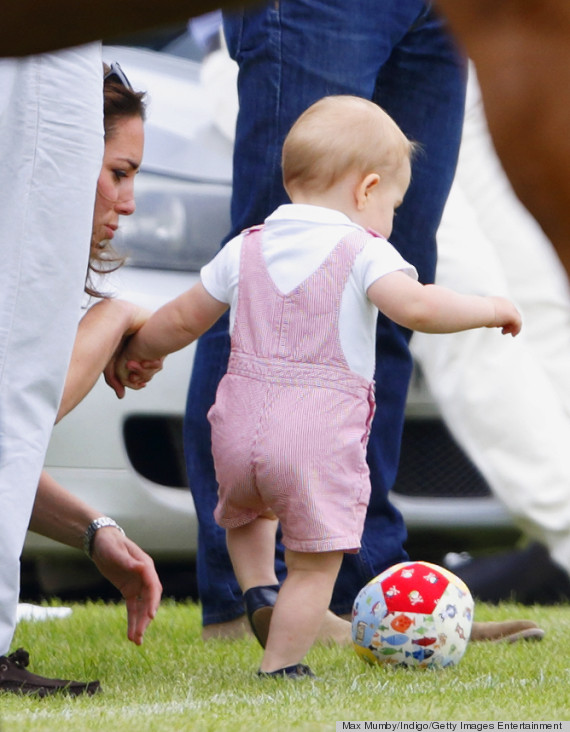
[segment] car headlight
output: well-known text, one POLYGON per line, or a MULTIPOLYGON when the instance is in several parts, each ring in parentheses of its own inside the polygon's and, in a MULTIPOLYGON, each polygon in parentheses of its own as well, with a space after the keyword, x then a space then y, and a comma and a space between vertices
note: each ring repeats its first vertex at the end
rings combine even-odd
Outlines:
POLYGON ((226 184, 177 179, 153 173, 141 172, 137 178, 136 187, 136 213, 132 216, 123 218, 114 244, 117 250, 126 257, 128 265, 144 268, 197 271, 218 252, 222 240, 230 230, 230 208, 231 186, 226 184))

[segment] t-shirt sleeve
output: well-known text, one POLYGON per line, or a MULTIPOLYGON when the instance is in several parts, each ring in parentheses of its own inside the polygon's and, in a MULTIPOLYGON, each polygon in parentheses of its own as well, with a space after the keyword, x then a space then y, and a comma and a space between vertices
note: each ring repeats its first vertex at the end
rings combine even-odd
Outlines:
POLYGON ((402 271, 417 281, 418 275, 416 268, 404 259, 390 242, 382 238, 377 237, 371 238, 359 255, 355 264, 358 268, 358 272, 364 292, 379 278, 394 271, 402 271))
POLYGON ((224 246, 213 259, 201 268, 200 277, 202 284, 210 295, 221 302, 231 305, 233 290, 239 277, 239 264, 241 236, 233 239, 224 246))

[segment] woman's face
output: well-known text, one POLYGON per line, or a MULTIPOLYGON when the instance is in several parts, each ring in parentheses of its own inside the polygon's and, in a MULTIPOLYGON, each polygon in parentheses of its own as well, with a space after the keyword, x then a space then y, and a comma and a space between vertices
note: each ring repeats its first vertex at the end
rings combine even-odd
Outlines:
POLYGON ((116 122, 112 135, 106 140, 102 167, 97 186, 92 235, 92 244, 99 244, 103 241, 112 239, 117 228, 120 215, 130 215, 135 211, 134 188, 134 178, 140 167, 143 151, 144 137, 143 120, 139 117, 122 118, 116 122))

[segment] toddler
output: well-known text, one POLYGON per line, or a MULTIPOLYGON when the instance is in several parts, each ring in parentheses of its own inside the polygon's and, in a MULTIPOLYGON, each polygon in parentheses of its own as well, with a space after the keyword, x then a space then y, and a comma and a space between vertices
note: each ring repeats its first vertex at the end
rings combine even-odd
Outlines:
POLYGON ((394 214, 409 187, 413 146, 390 117, 374 103, 347 95, 322 98, 301 115, 285 139, 282 160, 284 185, 293 203, 281 206, 262 224, 232 239, 201 272, 201 282, 156 312, 128 342, 120 360, 120 377, 124 385, 139 389, 155 373, 150 362, 193 342, 230 307, 231 357, 209 416, 219 496, 214 518, 226 530, 228 548, 254 633, 265 649, 258 674, 266 676, 313 676, 310 668, 302 663, 324 620, 344 552, 358 552, 370 491, 366 449, 374 407, 375 323, 378 311, 411 330, 439 333, 495 326, 515 336, 521 328, 520 314, 509 301, 499 297, 464 296, 439 286, 419 284, 415 270, 389 243, 394 214), (274 572, 275 533, 279 521, 286 550, 287 578, 280 588, 274 572))

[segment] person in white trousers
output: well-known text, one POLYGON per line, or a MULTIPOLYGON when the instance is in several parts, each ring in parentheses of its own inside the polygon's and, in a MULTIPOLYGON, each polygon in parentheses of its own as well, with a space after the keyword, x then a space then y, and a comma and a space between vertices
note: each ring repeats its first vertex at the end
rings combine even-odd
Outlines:
POLYGON ((76 331, 90 249, 76 242, 90 242, 95 193, 103 152, 102 58, 99 43, 49 54, 0 61, 0 212, 1 228, 0 314, 0 655, 6 655, 13 637, 19 594, 20 557, 33 507, 37 485, 60 400, 76 331))
POLYGON ((437 283, 473 293, 498 292, 514 300, 523 314, 524 329, 521 337, 506 345, 489 330, 426 338, 422 333, 414 333, 410 347, 421 367, 433 397, 451 433, 487 481, 494 494, 501 500, 525 535, 544 545, 557 565, 570 574, 570 461, 567 456, 570 443, 570 292, 567 275, 552 246, 539 225, 517 199, 495 153, 487 127, 475 73, 471 67, 464 127, 457 171, 438 234, 437 283))

